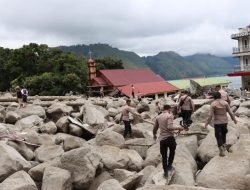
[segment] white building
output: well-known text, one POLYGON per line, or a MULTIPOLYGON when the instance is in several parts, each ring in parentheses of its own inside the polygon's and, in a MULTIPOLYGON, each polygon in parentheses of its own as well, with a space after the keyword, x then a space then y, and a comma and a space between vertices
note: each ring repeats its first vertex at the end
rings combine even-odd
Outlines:
POLYGON ((239 28, 239 32, 231 35, 231 38, 238 41, 238 47, 234 47, 233 50, 233 55, 239 58, 241 64, 235 67, 235 71, 233 73, 229 73, 228 76, 241 76, 242 80, 242 88, 245 89, 245 88, 250 89, 250 25, 246 26, 248 27, 243 28, 239 28))

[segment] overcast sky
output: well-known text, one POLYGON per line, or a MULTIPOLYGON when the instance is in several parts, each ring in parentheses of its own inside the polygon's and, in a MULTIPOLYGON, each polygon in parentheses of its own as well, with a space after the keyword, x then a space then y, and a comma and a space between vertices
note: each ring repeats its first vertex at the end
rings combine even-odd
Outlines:
POLYGON ((135 52, 140 55, 154 55, 161 51, 175 51, 183 55, 188 55, 196 53, 209 53, 219 55, 231 55, 232 47, 236 45, 236 41, 230 40, 230 35, 237 32, 239 27, 244 27, 250 24, 250 0, 88 0, 0 0, 0 47, 17 48, 23 45, 31 42, 40 43, 45 43, 51 46, 98 43, 107 43, 114 47, 135 52))

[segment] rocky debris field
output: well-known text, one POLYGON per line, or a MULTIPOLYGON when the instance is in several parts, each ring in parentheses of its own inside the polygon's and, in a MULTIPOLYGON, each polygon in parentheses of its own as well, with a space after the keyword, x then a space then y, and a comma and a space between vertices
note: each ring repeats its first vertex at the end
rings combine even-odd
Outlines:
MULTIPOLYGON (((153 125, 138 118, 133 119, 133 138, 123 139, 123 124, 118 124, 122 108, 126 104, 125 100, 105 97, 104 99, 94 98, 87 99, 80 98, 70 101, 65 100, 60 102, 56 100, 45 105, 37 99, 31 102, 24 108, 17 109, 18 104, 14 102, 0 106, 0 134, 9 133, 25 137, 27 142, 39 145, 35 146, 3 138, 0 142, 0 190, 7 190, 117 190, 188 190, 229 189, 250 190, 250 101, 232 100, 231 107, 237 116, 238 124, 236 125, 229 121, 227 140, 229 153, 224 157, 218 157, 219 153, 214 135, 214 129, 210 126, 208 130, 203 128, 210 106, 209 104, 197 104, 197 109, 192 117, 193 123, 189 132, 207 132, 208 136, 200 134, 187 136, 180 135, 176 138, 177 146, 174 163, 175 173, 169 185, 163 185, 165 181, 162 175, 161 157, 158 143, 154 144, 152 134, 153 125)), ((132 103, 135 109, 141 113, 143 119, 153 122, 156 116, 155 100, 144 98, 142 102, 134 101, 132 103)), ((160 105, 167 103, 172 105, 176 104, 170 99, 159 99, 160 105)), ((177 118, 174 123, 177 125, 181 119, 177 118)))

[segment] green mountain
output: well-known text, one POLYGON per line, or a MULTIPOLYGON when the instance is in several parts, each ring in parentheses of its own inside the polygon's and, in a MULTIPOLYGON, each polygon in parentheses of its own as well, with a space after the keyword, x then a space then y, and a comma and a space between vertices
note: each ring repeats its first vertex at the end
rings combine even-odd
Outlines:
POLYGON ((163 78, 168 79, 186 78, 191 77, 202 76, 203 74, 195 65, 185 59, 185 58, 174 52, 160 52, 160 53, 154 56, 143 57, 147 66, 151 68, 154 72, 162 76, 163 78))
POLYGON ((168 52, 161 52, 158 54, 153 56, 141 57, 133 52, 121 50, 117 48, 112 47, 107 44, 93 44, 89 45, 62 46, 58 47, 65 52, 72 52, 79 55, 83 55, 87 56, 90 51, 92 52, 92 56, 94 59, 106 57, 109 57, 122 60, 124 68, 148 67, 156 73, 160 75, 167 80, 174 79, 186 78, 206 76, 213 76, 224 75, 228 73, 233 71, 234 65, 240 64, 237 58, 229 57, 220 57, 208 54, 196 54, 189 56, 182 56, 172 51, 168 52))
POLYGON ((117 49, 119 48, 114 48, 109 45, 105 44, 92 44, 90 45, 85 45, 65 46, 60 46, 59 48, 63 50, 65 52, 73 52, 76 54, 81 55, 83 54, 86 58, 88 55, 90 51, 91 53, 91 54, 94 59, 107 57, 111 57, 116 59, 120 59, 123 61, 123 65, 125 68, 129 68, 146 67, 145 63, 144 65, 144 60, 138 55, 136 53, 122 50, 117 49))
POLYGON ((210 76, 221 75, 232 72, 234 68, 234 63, 231 63, 224 58, 219 57, 209 54, 194 54, 196 55, 186 56, 185 59, 187 60, 197 67, 199 70, 203 72, 205 76, 210 76))

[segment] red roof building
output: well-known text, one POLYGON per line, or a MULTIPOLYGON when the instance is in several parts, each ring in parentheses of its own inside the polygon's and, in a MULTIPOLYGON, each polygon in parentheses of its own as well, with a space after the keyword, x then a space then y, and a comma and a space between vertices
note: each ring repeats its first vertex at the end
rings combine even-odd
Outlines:
MULTIPOLYGON (((132 90, 131 86, 133 83, 136 96, 144 96, 161 95, 159 94, 165 95, 170 92, 173 92, 178 90, 177 88, 166 82, 163 78, 156 74, 148 68, 138 68, 134 69, 119 69, 105 70, 101 70, 97 71, 96 76, 91 81, 89 89, 99 88, 103 86, 106 92, 113 91, 117 89, 123 94, 129 97, 132 95, 132 90)), ((99 92, 93 90, 91 92, 99 92)))

